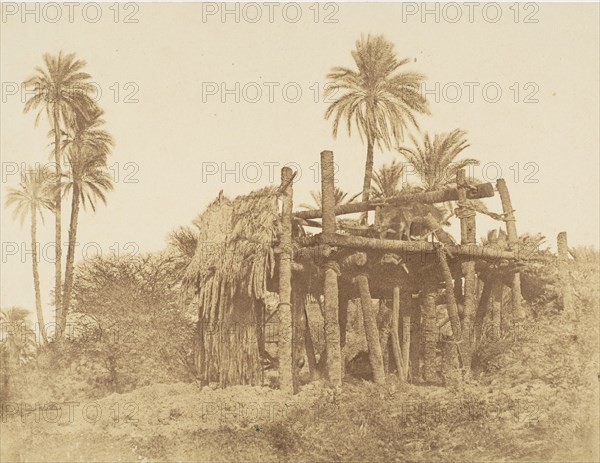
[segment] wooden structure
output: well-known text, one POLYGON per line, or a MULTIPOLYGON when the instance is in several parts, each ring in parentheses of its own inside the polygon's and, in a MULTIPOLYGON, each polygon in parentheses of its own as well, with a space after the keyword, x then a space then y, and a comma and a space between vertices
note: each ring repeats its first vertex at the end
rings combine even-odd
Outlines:
MULTIPOLYGON (((488 311, 492 314, 492 326, 500 316, 502 291, 505 284, 512 289, 512 312, 520 314, 521 297, 519 276, 515 262, 519 259, 514 214, 505 181, 499 180, 497 186, 501 198, 508 237, 508 246, 499 246, 497 242, 487 246, 476 245, 476 210, 471 201, 494 196, 494 186, 490 184, 469 185, 462 170, 458 172, 455 187, 437 191, 400 194, 396 197, 336 206, 334 199, 334 168, 332 151, 325 151, 321 154, 322 210, 292 211, 290 171, 282 172, 282 183, 279 189, 283 198, 281 237, 277 249, 280 256, 279 285, 281 312, 280 322, 290 326, 282 326, 280 332, 295 331, 289 320, 299 318, 288 313, 290 293, 297 281, 305 288, 308 280, 324 298, 324 320, 326 376, 333 385, 339 386, 342 382, 343 362, 341 350, 345 341, 345 324, 348 299, 360 300, 360 311, 365 330, 369 361, 375 382, 383 383, 388 365, 384 365, 384 357, 393 359, 393 368, 401 380, 436 382, 438 378, 436 361, 440 330, 437 313, 440 296, 445 303, 450 334, 445 341, 450 347, 447 351, 465 369, 469 366, 471 352, 477 339, 481 339, 483 322, 488 311), (431 204, 456 201, 455 215, 460 219, 461 242, 457 245, 432 217, 420 218, 427 226, 426 240, 405 240, 399 233, 387 239, 378 225, 370 227, 365 236, 346 230, 338 231, 336 217, 341 215, 376 210, 377 214, 412 203, 431 204), (391 335, 382 341, 376 318, 377 310, 372 299, 391 300, 391 335), (483 282, 483 289, 478 288, 477 262, 485 262, 485 268, 500 268, 504 273, 483 282), (310 235, 298 233, 304 226, 321 228, 321 233, 310 235), (511 278, 506 281, 506 268, 511 278), (388 348, 392 356, 385 355, 388 348)), ((281 387, 286 390, 296 390, 297 380, 292 351, 296 350, 281 340, 279 364, 281 387)), ((305 309, 292 306, 292 312, 305 309)))

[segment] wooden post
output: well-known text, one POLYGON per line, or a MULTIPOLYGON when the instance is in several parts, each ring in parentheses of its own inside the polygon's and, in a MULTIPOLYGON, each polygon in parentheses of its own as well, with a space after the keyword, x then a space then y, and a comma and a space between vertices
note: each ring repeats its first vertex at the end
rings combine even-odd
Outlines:
POLYGON ((502 333, 501 330, 502 306, 503 284, 501 280, 499 275, 493 275, 492 278, 495 278, 491 281, 492 287, 492 318, 493 340, 498 341, 501 337, 502 333))
MULTIPOLYGON (((341 351, 340 346, 340 333, 338 315, 339 306, 338 293, 338 272, 335 261, 328 258, 325 263, 324 276, 324 312, 325 340, 327 355, 327 368, 329 380, 335 386, 341 386, 342 382, 341 351)), ((324 150, 321 154, 321 180, 322 184, 323 232, 325 236, 335 234, 336 230, 334 169, 333 152, 324 150)))
POLYGON ((478 345, 481 341, 482 333, 484 333, 484 326, 483 326, 485 317, 489 309, 491 303, 492 289, 492 281, 484 281, 480 299, 478 305, 475 319, 475 323, 474 330, 475 338, 474 342, 478 345))
POLYGON ((398 377, 400 381, 405 381, 405 377, 402 354, 399 337, 400 321, 400 288, 397 284, 393 289, 393 302, 391 326, 391 332, 392 350, 396 367, 398 377))
POLYGON ((281 172, 281 179, 282 191, 280 191, 283 203, 282 209, 280 242, 281 252, 279 256, 279 335, 278 350, 279 370, 280 390, 289 393, 293 393, 293 379, 294 373, 292 353, 292 337, 293 329, 291 299, 292 290, 291 285, 292 272, 291 268, 292 256, 292 219, 293 197, 293 187, 292 183, 293 175, 292 168, 284 167, 281 172))
POLYGON ((312 337, 309 318, 306 308, 306 304, 304 304, 305 332, 305 345, 308 363, 309 367, 310 379, 314 381, 314 380, 318 379, 319 375, 317 367, 316 357, 312 337))
POLYGON ((412 322, 410 327, 409 336, 410 345, 409 354, 410 375, 411 383, 417 383, 422 381, 422 373, 421 362, 423 355, 423 344, 422 340, 423 336, 422 311, 421 301, 422 301, 423 294, 421 293, 418 302, 412 301, 411 310, 411 318, 412 322))
POLYGON ((361 309, 367 342, 368 347, 370 364, 372 369, 373 377, 375 383, 381 384, 385 382, 385 377, 383 361, 383 357, 379 340, 379 334, 377 326, 375 311, 373 305, 367 276, 363 273, 356 276, 355 279, 360 297, 361 303, 361 309))
MULTIPOLYGON (((476 231, 475 212, 470 206, 470 202, 467 198, 466 177, 464 169, 460 169, 457 173, 456 179, 459 199, 457 215, 460 219, 461 233, 461 244, 466 245, 476 245, 476 231)), ((475 261, 471 258, 462 263, 462 270, 464 277, 464 314, 462 326, 464 337, 469 343, 472 339, 473 327, 477 301, 476 286, 475 261)), ((472 346, 468 344, 469 351, 464 357, 465 367, 470 368, 472 346)))
POLYGON ((293 390, 295 394, 300 391, 299 374, 303 365, 303 361, 305 349, 306 323, 305 298, 305 294, 303 285, 297 284, 293 284, 292 293, 292 354, 293 376, 293 390))
POLYGON ((340 349, 341 357, 342 379, 345 375, 345 364, 346 360, 345 355, 345 350, 347 329, 349 298, 346 293, 344 288, 340 287, 338 293, 339 309, 338 316, 339 314, 340 336, 340 349))
POLYGON ((461 340, 461 327, 455 295, 454 281, 447 261, 445 250, 441 249, 438 252, 438 256, 440 263, 441 271, 445 281, 446 297, 446 306, 448 315, 452 329, 453 340, 457 342, 461 340))
POLYGON ((562 302, 563 310, 566 312, 572 313, 573 309, 572 302, 572 289, 569 276, 568 263, 568 253, 567 232, 559 232, 557 239, 558 263, 559 278, 562 288, 562 302))
POLYGON ((437 344, 439 331, 436 316, 436 298, 437 286, 434 278, 429 276, 425 278, 423 293, 421 297, 422 330, 423 368, 423 377, 426 383, 434 383, 438 378, 436 367, 436 360, 437 344))
POLYGON ((413 309, 413 305, 412 294, 407 290, 401 292, 400 297, 400 316, 402 323, 402 339, 401 348, 404 372, 404 380, 408 381, 410 362, 411 328, 412 330, 411 317, 411 313, 413 309))
POLYGON ((379 299, 379 307, 376 316, 380 345, 383 359, 384 373, 387 375, 389 371, 390 353, 390 338, 392 311, 388 305, 386 300, 382 299, 379 299))
MULTIPOLYGON (((506 183, 505 179, 498 179, 496 184, 499 194, 505 219, 508 241, 510 249, 515 250, 518 244, 518 236, 516 226, 516 221, 509 192, 506 183)), ((524 313, 521 302, 522 298, 521 291, 521 279, 519 273, 515 273, 513 277, 512 286, 512 296, 513 316, 519 319, 524 318, 524 313)))

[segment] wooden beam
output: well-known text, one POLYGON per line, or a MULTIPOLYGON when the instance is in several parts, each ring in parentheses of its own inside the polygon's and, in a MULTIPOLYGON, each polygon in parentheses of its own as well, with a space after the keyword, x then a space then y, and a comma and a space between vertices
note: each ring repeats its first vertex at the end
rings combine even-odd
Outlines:
MULTIPOLYGON (((379 207, 386 206, 400 206, 415 202, 425 204, 431 204, 447 202, 459 199, 457 188, 449 188, 439 191, 412 193, 403 193, 393 198, 389 198, 385 200, 372 200, 363 202, 346 204, 335 207, 335 215, 341 215, 375 210, 379 207)), ((467 199, 476 199, 494 197, 494 190, 493 185, 489 183, 477 185, 467 191, 467 199)), ((305 219, 314 219, 323 217, 323 212, 319 209, 314 210, 298 211, 294 213, 294 217, 305 219)))

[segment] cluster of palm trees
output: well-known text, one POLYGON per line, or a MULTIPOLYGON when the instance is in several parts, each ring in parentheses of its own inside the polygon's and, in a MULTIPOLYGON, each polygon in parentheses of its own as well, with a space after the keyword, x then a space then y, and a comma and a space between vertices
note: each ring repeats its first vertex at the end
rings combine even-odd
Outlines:
MULTIPOLYGON (((333 118, 333 136, 337 136, 340 123, 345 125, 350 136, 355 126, 362 141, 367 143, 367 150, 362 195, 363 202, 375 195, 381 197, 392 197, 400 191, 404 165, 395 160, 374 173, 374 148, 390 150, 394 148, 412 168, 411 172, 404 171, 404 177, 414 174, 421 184, 410 187, 426 190, 433 190, 442 188, 451 182, 457 170, 478 163, 476 159, 455 160, 468 145, 465 132, 459 129, 432 136, 425 132, 420 140, 411 135, 412 146, 403 146, 409 127, 419 131, 418 115, 430 115, 429 104, 420 90, 426 76, 417 72, 400 70, 412 60, 397 58, 393 44, 381 36, 367 35, 357 41, 355 50, 351 52, 357 69, 334 67, 326 77, 332 81, 327 88, 327 95, 340 95, 326 110, 325 119, 333 118)), ((363 214, 362 221, 367 222, 367 215, 363 214)))
POLYGON ((48 210, 55 216, 55 270, 54 303, 57 327, 55 337, 59 338, 64 332, 71 299, 78 222, 80 209, 89 207, 94 211, 99 200, 106 204, 106 193, 113 189, 113 182, 108 170, 107 161, 114 144, 112 137, 104 128, 103 111, 90 95, 94 93, 90 75, 82 70, 87 62, 76 58, 74 54, 60 54, 54 56, 47 54, 43 55, 44 67, 35 67, 35 75, 23 84, 35 91, 25 104, 24 112, 37 111, 35 126, 45 114, 50 127, 49 135, 52 139, 52 164, 32 167, 21 173, 21 180, 19 186, 9 188, 6 201, 7 207, 14 207, 14 217, 23 223, 28 216, 31 224, 32 263, 36 302, 36 312, 43 342, 47 343, 48 339, 43 316, 38 267, 37 242, 37 218, 43 219, 43 211, 48 210), (62 275, 62 203, 70 197, 71 203, 68 242, 64 279, 62 275))

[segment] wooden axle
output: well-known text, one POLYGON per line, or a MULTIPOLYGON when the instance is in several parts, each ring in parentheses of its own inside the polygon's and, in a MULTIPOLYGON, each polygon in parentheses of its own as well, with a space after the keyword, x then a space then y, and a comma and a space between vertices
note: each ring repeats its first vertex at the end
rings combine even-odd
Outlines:
MULTIPOLYGON (((435 244, 423 241, 407 241, 370 238, 355 236, 336 234, 338 233, 328 234, 323 233, 312 236, 313 244, 326 244, 332 246, 352 248, 359 250, 369 250, 384 251, 394 253, 436 253, 439 248, 435 244)), ((519 259, 519 255, 518 251, 509 251, 491 247, 486 247, 475 245, 446 245, 445 248, 451 255, 458 256, 477 257, 491 259, 500 259, 515 260, 519 259)))
MULTIPOLYGON (((442 203, 459 199, 458 188, 448 188, 448 189, 437 191, 401 194, 393 198, 389 198, 385 200, 372 200, 363 202, 340 205, 335 207, 335 215, 341 215, 376 210, 378 207, 406 205, 413 202, 428 204, 442 203)), ((474 185, 472 189, 467 190, 467 199, 478 199, 492 197, 494 196, 494 186, 490 183, 474 185)), ((323 213, 321 209, 294 212, 294 217, 304 219, 314 219, 323 217, 323 213)))

